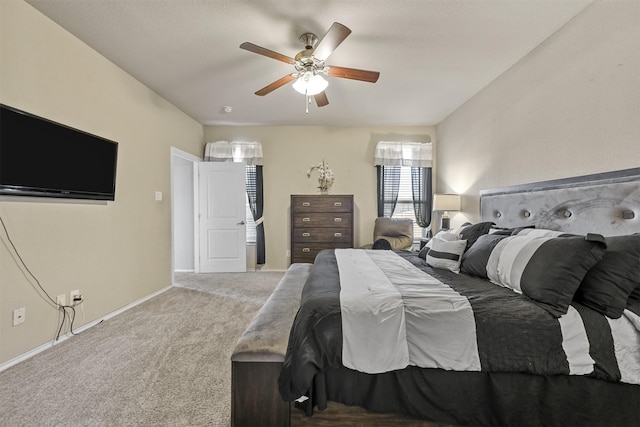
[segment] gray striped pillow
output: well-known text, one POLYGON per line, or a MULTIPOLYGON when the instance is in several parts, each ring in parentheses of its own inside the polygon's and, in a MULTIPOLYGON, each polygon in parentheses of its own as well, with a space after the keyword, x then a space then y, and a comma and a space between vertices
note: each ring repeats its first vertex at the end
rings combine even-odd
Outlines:
POLYGON ((430 247, 426 253, 426 259, 427 264, 433 267, 450 270, 455 273, 459 273, 460 269, 461 258, 466 248, 467 242, 466 240, 455 240, 449 241, 435 237, 430 240, 430 247))
POLYGON ((556 237, 510 236, 500 241, 492 251, 487 264, 487 277, 493 282, 523 294, 556 317, 559 317, 566 313, 575 293, 586 274, 604 255, 606 248, 604 237, 600 235, 589 234, 585 236, 564 235, 556 237))

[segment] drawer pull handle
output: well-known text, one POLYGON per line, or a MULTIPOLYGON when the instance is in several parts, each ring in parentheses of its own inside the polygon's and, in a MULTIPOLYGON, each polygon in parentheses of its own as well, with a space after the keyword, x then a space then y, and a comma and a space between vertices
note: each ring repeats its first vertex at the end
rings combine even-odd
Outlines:
POLYGON ((311 252, 310 251, 310 248, 302 248, 302 252, 307 253, 311 252))
POLYGON ((301 234, 303 235, 301 236, 306 237, 310 237, 310 233, 306 232, 305 232, 301 234))
POLYGON ((302 206, 307 207, 311 206, 310 202, 304 202, 303 201, 302 206))
POLYGON ((339 218, 334 218, 334 222, 341 222, 342 220, 342 218, 337 217, 339 218))
POLYGON ((342 237, 342 233, 338 232, 336 232, 335 234, 334 232, 334 237, 342 237))
POLYGON ((310 220, 310 218, 309 217, 306 217, 302 218, 302 221, 305 222, 309 222, 310 220))
POLYGON ((340 202, 334 202, 334 206, 338 207, 342 206, 342 203, 340 202))

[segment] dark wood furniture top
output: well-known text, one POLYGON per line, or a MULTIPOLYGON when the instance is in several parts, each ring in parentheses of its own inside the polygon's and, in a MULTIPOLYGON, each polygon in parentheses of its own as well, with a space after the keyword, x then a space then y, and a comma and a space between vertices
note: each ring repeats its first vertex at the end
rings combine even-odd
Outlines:
POLYGON ((313 263, 318 252, 323 249, 342 248, 353 248, 353 233, 354 225, 353 214, 354 208, 353 195, 291 195, 291 263, 313 263))

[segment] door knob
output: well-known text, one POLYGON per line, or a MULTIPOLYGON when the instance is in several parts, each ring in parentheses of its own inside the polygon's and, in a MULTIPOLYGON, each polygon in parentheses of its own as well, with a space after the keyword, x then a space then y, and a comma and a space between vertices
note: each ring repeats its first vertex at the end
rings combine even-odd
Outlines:
POLYGON ((237 223, 237 225, 245 225, 245 221, 240 221, 242 222, 237 223))

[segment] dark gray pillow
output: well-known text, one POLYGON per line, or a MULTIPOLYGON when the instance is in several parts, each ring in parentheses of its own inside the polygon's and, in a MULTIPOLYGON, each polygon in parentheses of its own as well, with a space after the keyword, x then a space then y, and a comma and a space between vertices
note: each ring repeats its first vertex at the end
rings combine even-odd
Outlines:
POLYGON ((497 244, 502 240, 508 237, 510 235, 494 234, 486 234, 480 236, 476 241, 463 255, 461 265, 461 272, 488 279, 486 267, 491 253, 497 244))
POLYGON ((575 295, 575 300, 613 319, 621 317, 631 293, 637 288, 640 281, 640 234, 606 237, 607 249, 602 259, 587 272, 575 295))
POLYGON ((377 250, 391 250, 392 248, 391 244, 388 240, 384 239, 378 239, 374 243, 373 242, 372 249, 377 250))
MULTIPOLYGON (((636 285, 634 289, 632 291, 629 297, 628 301, 629 303, 636 302, 637 305, 640 306, 640 276, 638 276, 636 281, 636 285)), ((634 236, 639 234, 637 232, 634 236)))
POLYGON ((627 302, 627 304, 626 309, 629 310, 638 316, 640 316, 640 300, 630 299, 627 302))
POLYGON ((506 228, 502 227, 492 226, 489 231, 490 234, 507 235, 517 235, 520 231, 524 229, 535 228, 534 224, 528 226, 524 226, 513 228, 506 228))
POLYGON ((566 314, 569 306, 582 280, 586 274, 595 264, 601 260, 606 250, 602 237, 589 234, 585 237, 577 236, 552 238, 544 244, 532 256, 526 266, 523 274, 522 291, 529 298, 556 317, 566 314))
POLYGON ((488 233, 491 227, 495 223, 491 222, 483 222, 476 224, 471 224, 463 227, 462 231, 460 233, 460 240, 467 240, 467 245, 465 250, 468 250, 479 237, 488 233))
POLYGON ((430 247, 425 245, 420 251, 418 255, 421 259, 426 260, 426 253, 429 251, 430 247))

